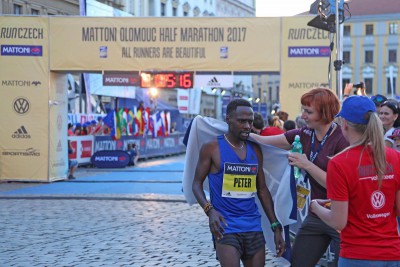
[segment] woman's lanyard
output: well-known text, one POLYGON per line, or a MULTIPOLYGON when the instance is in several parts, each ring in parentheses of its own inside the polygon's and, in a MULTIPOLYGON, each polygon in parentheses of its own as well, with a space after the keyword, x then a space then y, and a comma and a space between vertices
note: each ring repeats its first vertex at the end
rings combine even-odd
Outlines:
MULTIPOLYGON (((313 163, 322 148, 328 137, 331 133, 334 127, 335 123, 332 123, 328 131, 325 135, 323 139, 317 148, 315 152, 314 153, 315 143, 315 130, 312 131, 311 144, 310 158, 308 159, 313 163)), ((307 182, 308 175, 309 175, 308 173, 305 177, 304 181, 307 182)))

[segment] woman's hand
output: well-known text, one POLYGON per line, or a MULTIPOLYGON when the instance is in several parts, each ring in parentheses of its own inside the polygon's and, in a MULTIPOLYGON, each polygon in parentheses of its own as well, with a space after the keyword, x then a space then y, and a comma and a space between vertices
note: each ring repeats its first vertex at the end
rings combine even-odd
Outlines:
POLYGON ((305 169, 306 170, 310 163, 311 163, 305 154, 295 153, 297 152, 291 152, 293 153, 289 153, 288 157, 289 163, 290 165, 295 166, 301 169, 305 169))

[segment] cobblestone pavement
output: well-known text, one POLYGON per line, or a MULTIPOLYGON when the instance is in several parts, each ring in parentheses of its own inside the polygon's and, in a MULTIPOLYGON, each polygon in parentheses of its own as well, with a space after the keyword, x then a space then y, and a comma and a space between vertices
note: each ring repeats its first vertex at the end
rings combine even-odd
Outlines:
MULTIPOLYGON (((2 229, 0 236, 0 266, 133 266, 219 266, 212 247, 211 236, 208 229, 208 222, 202 211, 197 205, 191 206, 185 203, 170 201, 85 200, 29 199, 0 199, 0 223, 2 229)), ((266 266, 280 266, 268 251, 266 266)))
MULTIPOLYGON (((140 194, 118 194, 111 189, 114 181, 109 179, 110 190, 101 194, 34 194, 26 195, 18 194, 4 195, 5 193, 37 187, 39 189, 47 185, 32 183, 0 183, 0 267, 42 267, 77 266, 87 267, 108 266, 112 267, 117 266, 151 267, 156 266, 183 266, 187 267, 206 266, 220 266, 215 257, 208 225, 208 219, 198 205, 189 206, 182 195, 146 193, 140 194)), ((140 179, 134 173, 150 167, 152 171, 159 171, 160 183, 152 186, 164 187, 162 180, 171 179, 171 174, 167 172, 167 166, 172 169, 180 168, 184 155, 144 161, 132 169, 118 170, 102 170, 90 168, 79 168, 77 174, 78 180, 95 175, 91 180, 84 183, 85 187, 93 188, 102 178, 105 172, 121 176, 121 172, 132 172, 131 180, 140 179), (172 162, 179 164, 171 167, 172 162)), ((283 266, 267 249, 266 267, 283 266)), ((68 187, 72 184, 68 181, 59 183, 61 187, 68 187)), ((126 186, 140 187, 139 183, 126 183, 126 186)), ((74 181, 72 185, 77 184, 82 181, 74 181)))

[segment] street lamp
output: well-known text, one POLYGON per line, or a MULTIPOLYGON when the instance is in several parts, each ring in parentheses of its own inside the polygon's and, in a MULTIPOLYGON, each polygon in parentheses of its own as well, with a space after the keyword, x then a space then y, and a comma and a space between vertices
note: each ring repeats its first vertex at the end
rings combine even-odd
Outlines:
POLYGON ((148 89, 150 90, 149 91, 150 99, 153 105, 153 107, 154 113, 157 109, 157 103, 158 93, 159 93, 157 88, 152 87, 148 89))

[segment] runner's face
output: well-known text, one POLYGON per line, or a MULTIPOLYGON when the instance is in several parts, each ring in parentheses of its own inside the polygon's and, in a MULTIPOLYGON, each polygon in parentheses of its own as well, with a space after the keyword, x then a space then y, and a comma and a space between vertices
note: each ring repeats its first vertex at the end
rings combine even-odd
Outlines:
POLYGON ((313 129, 321 123, 319 123, 320 119, 320 115, 319 114, 313 106, 304 106, 303 104, 302 109, 302 113, 301 118, 306 122, 307 126, 308 127, 313 129))
POLYGON ((241 140, 247 140, 251 131, 252 126, 254 118, 254 115, 253 110, 251 107, 243 106, 239 106, 233 114, 229 119, 228 124, 229 122, 229 129, 231 134, 235 137, 241 140))

